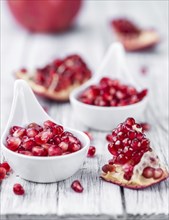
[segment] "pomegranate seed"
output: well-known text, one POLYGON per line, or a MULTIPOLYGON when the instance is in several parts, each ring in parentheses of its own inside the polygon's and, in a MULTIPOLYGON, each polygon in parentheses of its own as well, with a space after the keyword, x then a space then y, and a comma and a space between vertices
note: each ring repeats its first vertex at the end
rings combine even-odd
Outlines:
POLYGON ((6 144, 7 142, 7 146, 10 150, 15 151, 16 151, 21 143, 21 142, 20 138, 16 137, 9 137, 11 136, 7 137, 6 144))
POLYGON ((34 146, 32 149, 32 154, 35 156, 47 156, 48 154, 46 149, 42 147, 38 146, 34 146))
POLYGON ((61 135, 64 131, 63 127, 59 125, 56 125, 52 127, 53 131, 54 134, 57 135, 61 135))
POLYGON ((150 130, 151 128, 150 124, 146 123, 140 123, 140 124, 142 128, 143 132, 146 132, 150 130))
POLYGON ((106 136, 106 140, 109 142, 113 142, 113 135, 109 134, 107 135, 106 136))
POLYGON ((81 149, 81 145, 80 144, 72 143, 71 145, 70 143, 69 150, 71 152, 75 152, 80 150, 81 149))
POLYGON ((87 131, 84 131, 84 133, 88 136, 90 140, 93 140, 93 137, 91 133, 87 131))
POLYGON ((143 174, 142 172, 143 177, 148 178, 152 178, 154 174, 154 168, 150 167, 146 167, 145 169, 144 167, 143 174))
POLYGON ((34 141, 30 139, 27 140, 22 143, 22 147, 26 150, 31 151, 34 145, 35 147, 36 145, 35 141, 34 141))
POLYGON ((14 184, 13 188, 13 192, 17 195, 24 195, 25 192, 24 189, 21 184, 17 183, 15 184, 14 184))
POLYGON ((82 190, 84 190, 82 185, 81 184, 79 180, 76 180, 72 182, 71 187, 74 191, 80 193, 84 191, 82 190))
POLYGON ((94 156, 96 152, 96 148, 94 146, 90 146, 88 152, 87 156, 90 157, 94 157, 94 156))
POLYGON ((153 177, 154 179, 158 179, 162 177, 163 173, 163 170, 160 168, 156 168, 158 169, 154 169, 153 177))
POLYGON ((0 164, 0 168, 1 167, 5 168, 7 174, 10 170, 10 167, 8 163, 6 162, 4 162, 0 164))
POLYGON ((63 152, 67 151, 69 146, 68 141, 67 143, 63 141, 58 144, 58 145, 63 151, 63 152))
POLYGON ((45 128, 48 128, 56 126, 57 124, 49 120, 48 120, 43 123, 43 124, 45 128))
POLYGON ((51 145, 48 150, 48 155, 51 156, 57 156, 62 155, 62 149, 59 147, 54 146, 56 145, 51 145))
POLYGON ((110 172, 114 172, 115 171, 115 167, 109 164, 105 164, 102 168, 102 171, 106 173, 110 172))
POLYGON ((6 169, 4 167, 0 167, 0 181, 1 181, 5 178, 6 174, 6 169))
POLYGON ((19 137, 20 138, 24 136, 25 135, 25 131, 27 131, 23 128, 18 126, 13 126, 10 130, 10 134, 14 137, 19 137))
POLYGON ((42 126, 39 125, 35 123, 31 123, 26 127, 31 128, 33 128, 40 132, 41 131, 43 130, 42 126))
POLYGON ((135 120, 132 118, 128 118, 125 122, 127 125, 132 126, 135 124, 135 120))
POLYGON ((19 152, 18 150, 18 153, 29 156, 34 156, 32 152, 24 150, 20 150, 19 152))
POLYGON ((33 128, 28 128, 26 131, 27 138, 28 137, 32 138, 30 137, 35 137, 39 132, 37 129, 33 128))
POLYGON ((47 131, 43 131, 39 133, 39 134, 35 136, 35 142, 40 145, 43 144, 47 143, 48 142, 50 138, 52 138, 53 135, 51 131, 49 130, 45 130, 47 131))

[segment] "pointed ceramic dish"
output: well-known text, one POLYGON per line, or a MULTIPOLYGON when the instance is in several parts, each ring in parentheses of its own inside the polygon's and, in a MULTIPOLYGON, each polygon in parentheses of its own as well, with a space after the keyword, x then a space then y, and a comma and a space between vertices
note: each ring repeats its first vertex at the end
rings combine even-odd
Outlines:
POLYGON ((51 118, 50 118, 40 105, 34 95, 32 91, 28 85, 24 80, 16 80, 14 88, 14 96, 10 115, 9 120, 6 127, 1 140, 2 151, 5 158, 17 175, 24 179, 31 181, 37 182, 46 183, 54 182, 63 180, 71 176, 76 172, 77 172, 83 163, 86 157, 90 141, 88 137, 82 132, 73 129, 65 128, 65 130, 70 132, 80 140, 82 144, 82 149, 76 152, 66 155, 47 157, 29 156, 21 154, 16 153, 10 150, 5 146, 6 138, 9 132, 10 127, 15 125, 24 126, 30 123, 35 122, 41 124, 47 120, 55 121, 51 118))
POLYGON ((73 91, 70 96, 70 100, 74 110, 74 113, 84 124, 93 129, 106 131, 111 130, 116 126, 122 121, 123 121, 128 117, 132 117, 138 120, 140 116, 144 111, 148 101, 148 95, 143 99, 137 103, 125 106, 113 107, 96 106, 83 103, 78 100, 79 95, 87 88, 91 85, 98 83, 103 76, 112 78, 121 79, 119 80, 126 83, 135 86, 138 90, 142 89, 140 85, 136 84, 127 68, 125 58, 125 52, 122 44, 118 43, 113 43, 108 50, 103 60, 94 77, 86 83, 73 91))

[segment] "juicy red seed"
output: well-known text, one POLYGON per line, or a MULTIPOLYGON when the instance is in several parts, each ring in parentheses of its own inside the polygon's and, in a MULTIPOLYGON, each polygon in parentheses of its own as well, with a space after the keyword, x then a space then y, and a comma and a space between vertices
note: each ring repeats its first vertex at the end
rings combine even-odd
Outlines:
POLYGON ((52 138, 53 135, 51 131, 49 130, 45 131, 43 131, 39 133, 39 134, 35 136, 35 142, 40 145, 43 144, 47 143, 50 138, 52 138))
POLYGON ((18 126, 13 126, 10 130, 10 134, 14 137, 19 137, 20 138, 24 136, 25 135, 25 131, 27 131, 23 128, 18 126))
POLYGON ((5 177, 7 172, 5 168, 4 167, 0 167, 0 181, 2 181, 5 177))
POLYGON ((36 146, 32 148, 32 154, 35 156, 47 156, 48 154, 47 150, 45 148, 38 146, 36 146))
POLYGON ((8 163, 6 162, 4 162, 0 164, 0 167, 6 168, 5 169, 7 173, 10 171, 10 167, 8 163))
POLYGON ((39 131, 39 132, 43 130, 42 126, 39 125, 35 123, 31 123, 26 127, 29 128, 33 128, 39 131))
POLYGON ((45 128, 50 128, 56 126, 57 124, 49 120, 48 120, 43 123, 43 124, 45 128))
POLYGON ((96 152, 96 148, 94 146, 90 146, 88 152, 87 156, 90 157, 94 157, 94 156, 96 152))
POLYGON ((26 135, 31 138, 31 137, 35 137, 39 132, 37 129, 33 128, 28 128, 26 131, 26 135))
POLYGON ((105 164, 102 168, 102 171, 106 173, 109 172, 113 172, 115 170, 114 166, 113 166, 109 164, 105 164))
POLYGON ((69 150, 71 152, 75 152, 80 150, 81 149, 81 145, 80 144, 72 143, 71 145, 70 143, 69 150))
POLYGON ((52 127, 53 131, 54 134, 57 135, 61 135, 64 131, 63 127, 59 125, 56 125, 52 127))
POLYGON ((18 150, 18 153, 29 156, 33 156, 33 153, 29 151, 24 150, 20 150, 19 152, 18 150))
POLYGON ((35 141, 34 141, 30 139, 27 140, 22 143, 22 147, 26 150, 31 151, 34 145, 35 147, 36 145, 35 141))
POLYGON ((123 153, 122 153, 118 155, 116 159, 116 162, 119 164, 125 164, 127 161, 127 159, 123 153))
POLYGON ((163 173, 163 170, 160 168, 156 168, 158 169, 154 169, 153 177, 154 179, 158 179, 162 177, 163 173))
POLYGON ((128 134, 129 139, 131 139, 131 140, 135 138, 136 136, 136 132, 132 131, 131 130, 128 134))
POLYGON ((128 126, 133 126, 135 124, 135 120, 132 118, 128 118, 127 120, 126 118, 125 124, 130 125, 128 126))
POLYGON ((111 154, 115 156, 119 155, 118 154, 117 149, 114 145, 115 144, 108 144, 108 149, 111 154))
POLYGON ((106 140, 109 142, 113 142, 113 135, 109 134, 107 135, 106 136, 106 140))
POLYGON ((145 169, 144 167, 143 174, 142 172, 143 177, 148 178, 152 178, 154 174, 154 168, 150 167, 146 167, 145 169))
POLYGON ((140 123, 140 124, 142 128, 143 132, 146 132, 150 130, 151 128, 150 124, 146 123, 140 123))
POLYGON ((58 146, 64 151, 62 152, 66 152, 68 150, 69 144, 63 141, 58 144, 58 146))
POLYGON ((54 146, 50 146, 48 150, 48 156, 57 156, 62 155, 62 151, 63 152, 61 148, 60 147, 56 147, 54 144, 54 146))
POLYGON ((8 148, 13 151, 16 151, 21 143, 21 139, 16 137, 8 137, 6 141, 7 145, 7 149, 8 148))
POLYGON ((91 133, 87 131, 84 131, 84 133, 88 136, 90 140, 93 140, 93 137, 91 133))
POLYGON ((25 192, 23 186, 21 184, 17 183, 15 184, 14 184, 13 188, 13 192, 17 195, 24 195, 25 192))
POLYGON ((80 193, 84 191, 82 190, 84 190, 82 185, 81 184, 79 180, 76 180, 72 182, 71 187, 74 191, 80 193))

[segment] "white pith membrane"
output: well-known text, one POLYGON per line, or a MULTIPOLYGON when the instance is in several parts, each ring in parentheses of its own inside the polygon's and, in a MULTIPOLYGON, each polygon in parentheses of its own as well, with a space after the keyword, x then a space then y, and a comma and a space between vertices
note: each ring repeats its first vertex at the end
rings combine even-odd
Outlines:
POLYGON ((126 50, 131 51, 145 49, 153 46, 157 44, 160 40, 159 36, 157 32, 152 30, 143 30, 145 31, 140 31, 142 32, 134 37, 126 36, 122 35, 124 34, 118 33, 117 34, 117 38, 121 41, 124 46, 126 50))
MULTIPOLYGON (((131 166, 127 163, 123 165, 116 164, 110 165, 114 167, 114 171, 109 171, 106 173, 103 172, 101 175, 102 178, 107 181, 125 187, 134 189, 145 188, 149 186, 153 185, 166 179, 169 177, 169 174, 164 165, 162 165, 158 157, 153 150, 152 150, 145 152, 141 159, 139 163, 134 166, 133 172, 132 176, 130 180, 127 180, 123 177, 125 173, 125 171, 131 166), (152 178, 145 178, 142 174, 145 167, 151 167, 155 169, 160 168, 164 171, 160 178, 156 179, 152 178)), ((138 129, 134 124, 132 128, 137 131, 142 132, 142 128, 138 129)))
POLYGON ((34 82, 33 78, 28 72, 24 73, 20 71, 19 71, 17 72, 16 73, 16 77, 20 79, 26 80, 31 87, 32 89, 35 93, 44 97, 59 101, 67 101, 69 100, 69 96, 72 91, 76 88, 80 86, 83 82, 84 83, 89 79, 84 79, 82 83, 76 82, 73 84, 69 86, 65 89, 58 91, 54 91, 55 87, 56 86, 58 81, 57 82, 57 77, 53 78, 52 82, 49 88, 47 88, 34 82))

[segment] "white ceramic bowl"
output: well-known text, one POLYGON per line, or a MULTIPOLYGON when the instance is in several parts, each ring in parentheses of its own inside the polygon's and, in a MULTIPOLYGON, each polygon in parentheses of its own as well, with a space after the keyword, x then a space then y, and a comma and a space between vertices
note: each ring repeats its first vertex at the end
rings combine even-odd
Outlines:
POLYGON ((99 80, 103 77, 117 78, 118 79, 126 84, 132 85, 138 89, 138 91, 142 89, 140 85, 136 84, 126 66, 125 53, 123 46, 119 43, 113 43, 109 48, 101 63, 101 64, 96 73, 95 77, 94 77, 86 83, 73 91, 70 95, 70 100, 74 111, 74 115, 81 121, 90 128, 98 130, 107 131, 111 130, 128 117, 132 117, 138 120, 143 113, 146 107, 148 100, 148 95, 142 100, 138 103, 126 106, 116 107, 107 107, 90 105, 82 103, 78 100, 78 96, 87 88, 91 85, 98 84, 99 80))
POLYGON ((15 84, 14 93, 14 97, 13 101, 10 115, 9 120, 2 136, 1 142, 2 152, 5 158, 11 167, 17 175, 24 179, 31 181, 43 183, 47 183, 59 181, 63 180, 71 176, 78 171, 85 160, 90 142, 89 138, 82 132, 69 128, 65 128, 65 130, 71 132, 80 140, 82 144, 82 148, 78 151, 71 154, 60 156, 43 157, 33 156, 29 156, 16 153, 10 150, 5 146, 6 138, 9 132, 10 127, 15 125, 24 126, 32 122, 40 124, 47 120, 55 121, 47 115, 47 114, 39 104, 32 91, 26 82, 22 80, 16 80, 15 84))

